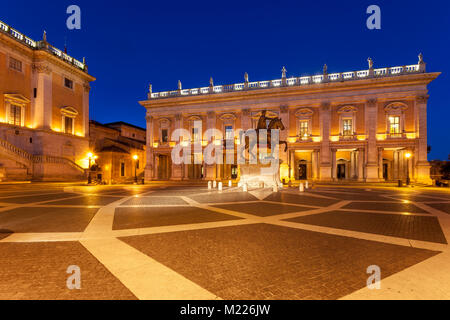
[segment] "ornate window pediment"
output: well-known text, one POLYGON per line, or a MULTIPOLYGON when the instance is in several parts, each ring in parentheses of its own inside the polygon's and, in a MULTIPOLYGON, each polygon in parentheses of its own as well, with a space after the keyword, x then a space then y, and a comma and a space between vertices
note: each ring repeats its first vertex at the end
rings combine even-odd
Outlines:
POLYGON ((384 109, 386 113, 401 113, 406 110, 408 109, 408 107, 405 103, 399 102, 392 102, 394 103, 389 103, 384 109))
POLYGON ((225 113, 220 116, 220 119, 223 121, 232 121, 236 120, 236 115, 232 113, 225 113))
POLYGON ((24 96, 20 94, 4 94, 4 97, 5 101, 12 103, 23 105, 30 103, 30 100, 24 96))
POLYGON ((310 118, 312 117, 314 113, 312 109, 308 108, 301 108, 296 111, 295 116, 298 118, 310 118))
POLYGON ((354 107, 356 106, 352 106, 348 105, 350 106, 344 106, 338 109, 338 114, 347 113, 354 113, 358 112, 358 108, 354 107))
POLYGON ((68 106, 64 107, 62 107, 60 111, 63 116, 74 118, 78 116, 79 113, 78 112, 75 108, 68 106))

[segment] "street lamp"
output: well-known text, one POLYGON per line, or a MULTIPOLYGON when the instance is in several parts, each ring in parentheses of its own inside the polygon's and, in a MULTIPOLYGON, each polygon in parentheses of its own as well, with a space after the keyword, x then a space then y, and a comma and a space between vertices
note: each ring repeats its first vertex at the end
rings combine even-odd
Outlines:
POLYGON ((92 183, 91 172, 91 162, 94 156, 93 155, 90 151, 87 155, 87 156, 89 160, 88 171, 89 169, 88 174, 88 184, 91 184, 92 183))
POLYGON ((410 184, 410 180, 409 165, 410 158, 412 157, 412 154, 408 152, 408 153, 405 154, 405 156, 407 160, 407 174, 406 183, 409 187, 410 184))
POLYGON ((136 185, 137 183, 137 162, 139 158, 138 155, 134 155, 133 157, 134 163, 134 170, 135 168, 134 172, 135 174, 134 181, 136 185))

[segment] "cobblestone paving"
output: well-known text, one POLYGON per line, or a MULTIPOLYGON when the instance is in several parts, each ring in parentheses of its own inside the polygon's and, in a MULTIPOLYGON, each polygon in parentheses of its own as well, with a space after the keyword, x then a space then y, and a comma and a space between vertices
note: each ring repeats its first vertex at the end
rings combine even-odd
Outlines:
POLYGON ((252 214, 257 216, 264 217, 278 215, 285 213, 299 212, 302 211, 311 210, 311 208, 281 204, 270 203, 264 202, 258 202, 256 203, 230 204, 224 205, 215 205, 212 207, 220 208, 246 213, 252 214))
POLYGON ((28 207, 30 208, 19 208, 3 212, 0 213, 0 228, 3 229, 10 230, 17 233, 42 232, 82 232, 87 226, 97 211, 97 209, 79 208, 72 208, 69 210, 66 208, 28 207))
POLYGON ((346 209, 359 209, 364 210, 387 211, 391 211, 405 213, 427 213, 427 212, 410 203, 390 203, 384 202, 386 203, 380 202, 354 202, 349 204, 344 207, 346 209))
POLYGON ((347 211, 333 211, 325 213, 295 218, 288 221, 300 223, 316 225, 355 231, 378 234, 416 240, 427 241, 446 244, 447 242, 438 221, 437 217, 399 215, 392 215, 388 214, 382 215, 375 213, 366 213, 347 211))
POLYGON ((235 220, 240 219, 233 216, 222 214, 207 210, 190 207, 161 207, 157 208, 116 208, 113 230, 123 229, 144 228, 162 226, 188 224, 209 222, 231 220, 235 220))
POLYGON ((126 238, 122 240, 219 296, 225 299, 335 299, 364 287, 367 280, 367 266, 376 265, 381 267, 385 276, 398 272, 411 265, 433 256, 436 252, 354 239, 262 224, 256 225, 173 233, 160 235, 151 235, 126 238))
POLYGON ((79 243, 73 242, 55 244, 47 243, 0 243, 0 250, 2 257, 0 261, 0 299, 16 300, 67 299, 73 300, 84 299, 136 299, 132 293, 103 267, 103 265, 84 249, 79 243), (69 290, 66 283, 69 276, 67 270, 72 264, 81 268, 81 290, 69 290))
MULTIPOLYGON (((302 194, 294 188, 275 193, 255 191, 244 193, 239 189, 224 187, 224 192, 210 191, 205 187, 164 186, 160 184, 141 186, 111 187, 107 186, 89 187, 65 184, 26 184, 0 187, 0 299, 117 299, 154 298, 191 299, 187 292, 203 297, 230 299, 339 299, 364 287, 368 277, 366 270, 369 265, 380 265, 383 277, 402 275, 420 262, 435 261, 448 254, 447 240, 449 227, 446 213, 450 214, 450 193, 420 188, 409 189, 317 187, 302 194), (79 265, 82 271, 82 291, 70 291, 66 287, 68 265, 79 265), (155 287, 155 280, 172 285, 155 287)), ((401 289, 419 285, 412 277, 400 285, 401 289)), ((431 274, 442 272, 448 264, 434 263, 441 269, 425 271, 431 274)))

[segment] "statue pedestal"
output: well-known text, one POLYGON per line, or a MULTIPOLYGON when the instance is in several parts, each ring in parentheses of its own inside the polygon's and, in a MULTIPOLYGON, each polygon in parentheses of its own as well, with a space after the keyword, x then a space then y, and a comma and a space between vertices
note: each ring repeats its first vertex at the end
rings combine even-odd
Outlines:
POLYGON ((276 186, 280 189, 282 189, 283 185, 280 179, 280 167, 276 168, 276 170, 272 170, 270 164, 241 164, 240 167, 240 180, 238 186, 241 187, 246 183, 249 189, 272 188, 276 186))

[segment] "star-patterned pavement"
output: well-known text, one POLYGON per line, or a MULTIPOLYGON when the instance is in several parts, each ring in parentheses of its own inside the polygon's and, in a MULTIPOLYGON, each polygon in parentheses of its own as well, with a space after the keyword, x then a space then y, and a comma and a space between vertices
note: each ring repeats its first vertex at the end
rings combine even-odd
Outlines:
POLYGON ((0 299, 102 299, 201 300, 236 299, 240 300, 385 299, 450 299, 450 252, 447 241, 450 237, 450 191, 431 188, 400 188, 328 185, 315 187, 302 193, 291 187, 276 193, 266 189, 246 191, 236 187, 226 188, 221 192, 199 185, 91 186, 46 183, 42 184, 0 185, 0 299), (69 266, 79 266, 81 273, 81 290, 70 290, 66 284, 69 266), (381 288, 376 290, 367 289, 368 269, 372 265, 381 269, 381 288))

